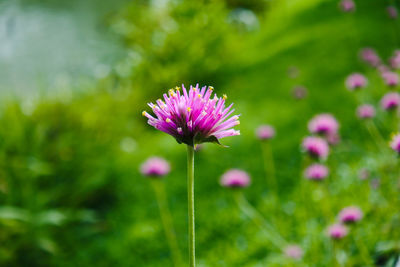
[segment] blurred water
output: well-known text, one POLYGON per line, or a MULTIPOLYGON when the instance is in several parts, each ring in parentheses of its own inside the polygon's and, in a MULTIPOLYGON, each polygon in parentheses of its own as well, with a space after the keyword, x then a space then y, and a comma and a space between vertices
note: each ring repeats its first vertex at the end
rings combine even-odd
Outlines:
POLYGON ((107 75, 113 62, 122 56, 123 52, 116 40, 110 33, 106 31, 105 19, 112 9, 117 8, 125 1, 121 0, 115 1, 68 1, 68 5, 62 1, 0 1, 0 96, 7 95, 20 98, 57 94, 66 90, 84 90, 85 84, 107 75))

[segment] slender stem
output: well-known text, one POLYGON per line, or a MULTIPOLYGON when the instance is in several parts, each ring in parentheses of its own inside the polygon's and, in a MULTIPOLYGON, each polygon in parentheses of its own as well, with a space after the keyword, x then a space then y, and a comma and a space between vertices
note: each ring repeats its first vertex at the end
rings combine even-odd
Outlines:
POLYGON ((241 191, 236 191, 234 195, 237 203, 242 212, 251 219, 252 219, 255 224, 261 228, 268 237, 272 244, 276 246, 278 249, 282 249, 286 245, 286 241, 279 235, 274 227, 267 222, 261 214, 249 203, 241 191))
POLYGON ((188 188, 188 214, 189 220, 188 218, 189 238, 189 267, 195 267, 195 226, 194 193, 194 148, 190 146, 187 146, 187 166, 188 188))
POLYGON ((384 139, 380 133, 376 126, 372 120, 367 120, 366 123, 366 127, 373 139, 375 139, 375 141, 380 149, 384 148, 386 147, 386 143, 384 139))
POLYGON ((268 181, 269 187, 270 185, 270 190, 274 192, 277 196, 277 182, 275 176, 275 169, 273 156, 271 147, 268 141, 264 141, 266 142, 262 142, 262 148, 264 164, 265 174, 268 181))
POLYGON ((171 252, 173 261, 174 261, 174 266, 178 267, 183 265, 180 251, 177 242, 175 230, 174 230, 172 217, 170 211, 168 207, 167 200, 164 182, 161 180, 156 178, 151 180, 151 184, 154 190, 156 197, 159 209, 160 215, 163 225, 166 236, 171 252))

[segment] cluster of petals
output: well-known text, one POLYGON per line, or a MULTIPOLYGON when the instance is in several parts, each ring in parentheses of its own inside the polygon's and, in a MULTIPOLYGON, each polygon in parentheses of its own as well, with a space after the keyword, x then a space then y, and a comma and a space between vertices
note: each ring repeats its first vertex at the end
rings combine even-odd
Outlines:
POLYGON ((329 146, 326 140, 320 137, 311 136, 303 138, 302 147, 304 151, 308 153, 311 156, 320 159, 326 159, 329 153, 329 146))
POLYGON ((390 141, 390 146, 393 150, 399 154, 400 154, 400 133, 398 133, 396 134, 392 137, 391 143, 390 141))
POLYGON ((361 119, 367 119, 372 118, 374 117, 376 112, 374 106, 373 106, 369 104, 363 104, 357 108, 357 116, 361 119))
POLYGON ((221 176, 220 184, 225 187, 234 187, 232 188, 239 187, 247 187, 250 183, 251 182, 250 177, 247 172, 244 171, 239 169, 231 169, 227 171, 221 176))
POLYGON ((346 12, 350 12, 354 11, 356 7, 354 1, 352 0, 343 0, 339 3, 341 10, 342 8, 342 11, 346 12))
POLYGON ((382 77, 386 85, 392 87, 397 86, 399 82, 399 75, 395 72, 390 71, 386 71, 382 73, 382 77))
POLYGON ((343 223, 352 223, 357 222, 361 220, 363 216, 363 213, 360 208, 359 208, 355 206, 350 206, 342 209, 339 214, 339 221, 343 223))
POLYGON ((395 109, 399 106, 400 102, 400 94, 396 92, 389 92, 382 97, 381 102, 380 102, 383 109, 387 110, 391 110, 395 109))
POLYGON ((367 79, 363 74, 359 73, 352 73, 354 74, 350 74, 346 79, 345 84, 348 89, 352 91, 358 89, 364 88, 367 84, 367 79))
POLYGON ((268 140, 273 138, 274 136, 275 138, 275 130, 273 126, 269 125, 260 125, 256 130, 256 136, 261 140, 268 140))
POLYGON ((368 64, 373 67, 378 67, 381 63, 381 59, 373 48, 366 47, 361 50, 360 55, 361 59, 368 64))
POLYGON ((307 179, 314 180, 321 180, 325 179, 328 175, 329 174, 329 170, 325 165, 317 163, 314 163, 306 168, 304 175, 307 179))
POLYGON ((398 12, 396 7, 394 6, 388 6, 387 8, 387 12, 390 18, 395 19, 398 17, 398 12))
POLYGON ((333 239, 341 239, 347 235, 348 233, 348 231, 347 227, 342 224, 332 224, 334 225, 330 225, 327 230, 328 235, 333 239))
POLYGON ((230 136, 240 135, 239 131, 232 129, 235 126, 239 124, 239 116, 230 116, 234 111, 232 104, 225 108, 226 96, 222 97, 217 97, 216 93, 212 98, 213 90, 212 86, 207 87, 205 86, 200 89, 198 85, 196 87, 190 86, 189 92, 182 85, 182 94, 179 87, 175 89, 170 89, 168 94, 163 95, 164 100, 158 99, 155 104, 148 103, 156 117, 154 117, 145 111, 141 114, 148 118, 148 123, 157 129, 169 134, 175 138, 179 143, 183 143, 192 146, 205 142, 218 142, 218 139, 230 136))
POLYGON ((339 124, 335 118, 335 117, 330 114, 326 113, 322 113, 324 114, 319 114, 315 116, 309 121, 308 126, 309 131, 314 134, 324 134, 326 135, 333 134, 337 133, 339 126, 339 124))
POLYGON ((162 177, 166 175, 170 172, 170 164, 164 159, 160 157, 152 157, 148 159, 140 166, 140 171, 144 176, 151 177, 162 177))
POLYGON ((284 253, 286 257, 298 260, 299 259, 301 259, 304 253, 302 248, 300 246, 293 244, 289 245, 287 245, 284 250, 284 253))

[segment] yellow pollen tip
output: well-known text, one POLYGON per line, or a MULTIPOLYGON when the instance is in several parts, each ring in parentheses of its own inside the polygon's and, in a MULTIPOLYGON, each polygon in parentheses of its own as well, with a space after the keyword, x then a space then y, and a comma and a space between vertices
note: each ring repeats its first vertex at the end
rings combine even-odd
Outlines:
POLYGON ((188 113, 189 112, 192 110, 189 106, 187 109, 188 113))
POLYGON ((199 97, 197 98, 201 98, 201 94, 196 95, 199 97))
POLYGON ((210 86, 207 88, 210 90, 214 90, 214 87, 210 86))
POLYGON ((167 123, 170 123, 171 121, 168 117, 166 120, 167 123))
POLYGON ((178 92, 180 89, 180 87, 176 86, 175 88, 178 92))
POLYGON ((223 94, 223 99, 226 100, 227 99, 227 95, 225 94, 223 94))
POLYGON ((147 112, 145 111, 143 111, 142 114, 144 116, 146 116, 147 112))
POLYGON ((239 119, 236 123, 238 126, 240 123, 239 119))

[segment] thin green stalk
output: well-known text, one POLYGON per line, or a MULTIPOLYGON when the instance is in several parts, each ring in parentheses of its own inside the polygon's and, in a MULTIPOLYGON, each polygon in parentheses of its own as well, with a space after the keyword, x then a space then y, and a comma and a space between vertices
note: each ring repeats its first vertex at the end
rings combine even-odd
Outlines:
POLYGON ((271 192, 272 190, 276 196, 277 194, 277 183, 275 175, 275 167, 272 149, 269 142, 265 141, 261 143, 262 149, 263 158, 264 164, 263 162, 266 177, 268 182, 269 188, 270 186, 271 192))
POLYGON ((377 128, 372 120, 367 120, 366 123, 366 127, 372 137, 375 141, 377 145, 380 149, 381 150, 387 146, 387 145, 384 139, 377 128))
POLYGON ((177 242, 175 230, 174 230, 172 217, 170 211, 168 207, 166 194, 165 190, 165 186, 163 181, 159 179, 151 179, 151 184, 154 190, 156 197, 159 209, 160 215, 163 225, 169 247, 170 247, 172 257, 174 264, 174 266, 178 267, 183 265, 181 254, 177 242))
POLYGON ((279 235, 274 227, 268 223, 260 213, 249 203, 241 191, 236 191, 234 195, 237 203, 242 212, 248 217, 253 220, 253 222, 263 230, 268 237, 272 244, 276 246, 278 249, 282 249, 288 243, 279 235))
POLYGON ((190 146, 187 146, 187 166, 188 188, 188 217, 189 239, 189 267, 195 267, 195 221, 194 198, 194 148, 190 146))

